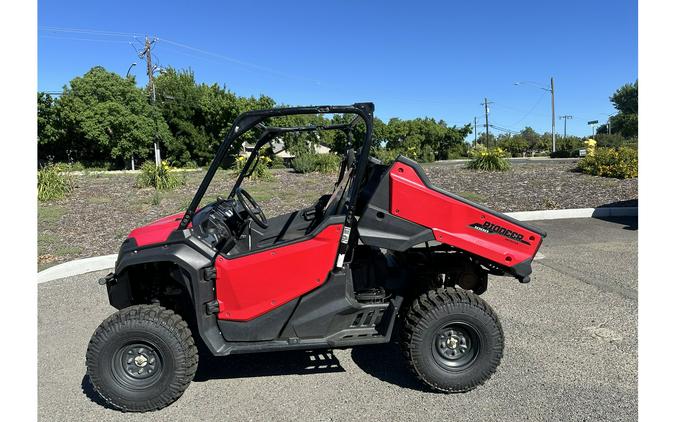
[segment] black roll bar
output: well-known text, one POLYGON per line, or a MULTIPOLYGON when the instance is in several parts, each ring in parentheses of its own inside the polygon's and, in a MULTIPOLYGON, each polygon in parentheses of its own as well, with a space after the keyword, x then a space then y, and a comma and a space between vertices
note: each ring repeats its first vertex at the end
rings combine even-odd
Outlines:
MULTIPOLYGON (((356 103, 350 106, 315 106, 279 108, 249 111, 241 114, 236 118, 222 143, 219 147, 213 160, 193 199, 181 220, 177 230, 186 229, 222 161, 233 142, 243 134, 268 118, 291 115, 314 114, 353 114, 357 115, 351 122, 344 124, 321 126, 312 126, 289 128, 267 128, 263 125, 264 131, 256 143, 255 153, 266 141, 271 133, 280 133, 329 129, 341 129, 350 131, 359 116, 366 125, 366 134, 359 158, 357 171, 350 198, 355 198, 365 173, 367 158, 370 152, 373 120, 374 103, 356 103)), ((346 226, 352 227, 355 201, 352 200, 347 213, 346 226)), ((240 183, 245 171, 242 171, 236 182, 235 187, 240 183)), ((248 159, 245 170, 249 167, 252 160, 248 159)))

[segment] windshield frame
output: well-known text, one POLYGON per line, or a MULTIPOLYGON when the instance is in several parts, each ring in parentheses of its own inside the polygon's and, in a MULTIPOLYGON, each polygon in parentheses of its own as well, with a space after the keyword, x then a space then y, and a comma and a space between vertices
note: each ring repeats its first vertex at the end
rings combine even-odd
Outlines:
MULTIPOLYGON (((183 230, 188 227, 215 174, 231 147, 240 136, 256 127, 262 128, 263 132, 258 138, 255 146, 244 167, 240 173, 228 198, 233 198, 236 190, 241 184, 254 159, 260 149, 275 136, 285 133, 292 132, 326 130, 343 130, 349 133, 360 119, 365 123, 366 129, 362 146, 356 160, 356 170, 355 179, 351 186, 350 198, 355 198, 358 190, 365 175, 366 166, 370 153, 373 123, 374 104, 370 103, 357 103, 350 106, 317 106, 280 108, 261 110, 255 110, 243 113, 236 118, 227 135, 219 147, 213 160, 179 225, 178 230, 183 230), (350 122, 336 125, 295 127, 267 127, 262 123, 269 118, 276 117, 303 114, 307 115, 326 114, 351 114, 356 115, 350 122)), ((346 223, 349 227, 353 224, 354 204, 348 206, 346 223)))

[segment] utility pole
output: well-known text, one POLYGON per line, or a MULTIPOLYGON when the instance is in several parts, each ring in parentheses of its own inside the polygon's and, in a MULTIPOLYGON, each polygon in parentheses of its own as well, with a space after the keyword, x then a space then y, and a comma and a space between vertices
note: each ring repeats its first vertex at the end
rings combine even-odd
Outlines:
POLYGON ((613 116, 609 116, 608 119, 608 134, 611 135, 611 117, 613 116))
POLYGON ((474 117, 474 149, 477 145, 477 117, 474 117))
POLYGON ((564 120, 564 139, 566 139, 566 124, 568 119, 572 119, 574 117, 570 115, 562 115, 564 116, 559 116, 560 119, 564 120))
POLYGON ((488 118, 489 110, 488 106, 493 102, 488 102, 488 100, 486 96, 484 99, 484 103, 481 104, 484 105, 485 114, 485 118, 486 140, 485 138, 486 147, 489 147, 489 127, 488 118))
POLYGON ((554 80, 552 76, 550 79, 551 105, 552 107, 552 152, 556 152, 555 123, 555 112, 554 89, 554 80))
MULTIPOLYGON (((139 58, 145 57, 148 80, 148 89, 151 96, 152 102, 154 107, 156 101, 156 94, 154 80, 154 68, 152 62, 152 56, 151 51, 155 40, 150 40, 146 35, 144 48, 139 54, 139 58)), ((154 143, 155 161, 157 167, 161 166, 161 156, 159 147, 157 139, 157 135, 154 143)))

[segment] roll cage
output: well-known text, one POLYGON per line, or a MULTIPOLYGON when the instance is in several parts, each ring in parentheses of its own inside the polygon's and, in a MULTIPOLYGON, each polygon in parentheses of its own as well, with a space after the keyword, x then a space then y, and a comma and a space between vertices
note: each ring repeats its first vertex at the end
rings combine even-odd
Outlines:
MULTIPOLYGON (((232 145, 245 133, 255 128, 261 129, 261 133, 256 140, 255 146, 238 177, 228 198, 233 198, 235 193, 257 158, 259 150, 272 139, 280 134, 328 130, 342 130, 350 141, 353 137, 353 130, 358 121, 362 120, 366 128, 362 145, 355 161, 355 172, 347 198, 356 198, 365 176, 372 140, 374 103, 356 103, 349 106, 320 106, 280 108, 248 111, 242 114, 236 118, 225 138, 217 150, 216 155, 189 206, 181 220, 178 230, 185 230, 193 219, 194 215, 218 168, 222 163, 232 145), (313 114, 351 114, 355 115, 353 119, 346 123, 322 126, 314 125, 295 127, 279 127, 265 126, 264 121, 275 117, 313 114)), ((354 217, 356 201, 350 201, 346 211, 345 229, 344 233, 348 236, 355 221, 354 217)), ((346 241, 340 245, 340 252, 344 253, 347 247, 346 241)))

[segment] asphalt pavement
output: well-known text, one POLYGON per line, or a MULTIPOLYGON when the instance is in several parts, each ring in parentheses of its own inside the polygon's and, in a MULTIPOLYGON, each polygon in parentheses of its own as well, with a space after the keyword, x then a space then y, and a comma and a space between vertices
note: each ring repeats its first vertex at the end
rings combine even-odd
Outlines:
POLYGON ((484 296, 501 318, 506 338, 505 354, 495 375, 484 385, 468 393, 447 395, 430 392, 409 373, 396 344, 363 347, 347 350, 271 353, 214 358, 202 357, 195 380, 177 402, 162 411, 143 414, 126 414, 104 407, 85 376, 85 353, 90 336, 100 322, 116 310, 108 305, 105 289, 95 281, 107 272, 90 273, 38 285, 38 415, 41 420, 67 421, 140 420, 318 420, 357 420, 550 421, 555 420, 614 421, 637 420, 637 218, 608 220, 590 219, 550 220, 531 223, 549 232, 533 266, 532 282, 524 286, 511 278, 493 277, 484 296))

